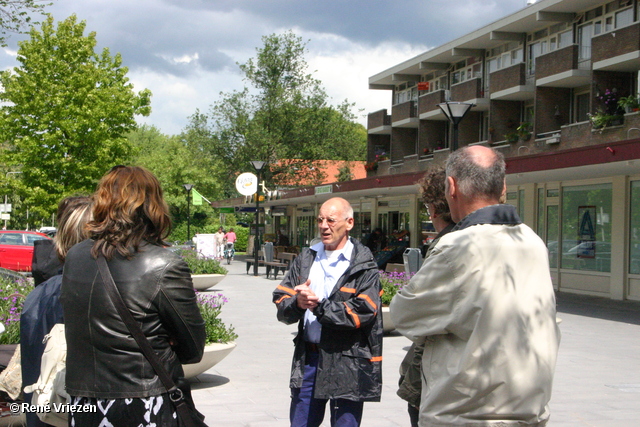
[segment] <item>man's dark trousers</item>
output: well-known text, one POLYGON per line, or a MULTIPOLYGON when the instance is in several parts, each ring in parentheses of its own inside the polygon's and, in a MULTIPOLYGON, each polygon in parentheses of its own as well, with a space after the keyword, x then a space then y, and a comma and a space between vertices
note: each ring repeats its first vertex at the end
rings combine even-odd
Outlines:
MULTIPOLYGON (((315 379, 319 355, 317 352, 307 352, 306 357, 306 364, 304 368, 304 375, 302 387, 299 389, 292 389, 292 399, 290 411, 290 415, 291 427, 319 427, 324 418, 325 410, 328 399, 317 399, 313 398, 315 379)), ((358 427, 361 421, 363 409, 363 402, 359 402, 342 399, 331 400, 330 401, 331 427, 358 427)))

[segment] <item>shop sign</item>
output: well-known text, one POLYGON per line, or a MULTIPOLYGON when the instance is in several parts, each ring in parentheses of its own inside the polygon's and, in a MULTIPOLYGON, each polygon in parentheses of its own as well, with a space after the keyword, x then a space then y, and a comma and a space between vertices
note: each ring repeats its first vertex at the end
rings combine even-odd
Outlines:
POLYGON ((327 194, 332 193, 332 188, 334 187, 331 184, 327 185, 319 186, 315 187, 315 194, 318 195, 323 194, 327 194))

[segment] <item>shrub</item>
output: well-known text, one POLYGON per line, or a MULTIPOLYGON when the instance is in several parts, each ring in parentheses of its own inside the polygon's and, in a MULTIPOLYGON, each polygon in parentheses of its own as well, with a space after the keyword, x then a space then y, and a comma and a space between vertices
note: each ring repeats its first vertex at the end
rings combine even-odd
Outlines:
POLYGON ((195 250, 184 249, 177 252, 187 263, 193 275, 204 274, 227 274, 228 270, 226 268, 222 267, 219 261, 213 258, 199 257, 195 250))
POLYGON ((384 305, 389 305, 394 295, 401 289, 408 284, 413 274, 402 272, 389 272, 379 271, 383 293, 381 297, 382 303, 384 305))
POLYGON ((238 336, 231 325, 227 327, 219 317, 222 307, 229 300, 220 293, 214 295, 203 293, 197 293, 197 299, 200 310, 205 323, 206 335, 206 344, 219 343, 225 343, 236 340, 238 336))
POLYGON ((19 343, 20 337, 20 317, 25 297, 35 288, 25 279, 21 279, 17 281, 0 278, 0 323, 3 323, 6 329, 4 333, 0 334, 0 344, 15 344, 19 343))

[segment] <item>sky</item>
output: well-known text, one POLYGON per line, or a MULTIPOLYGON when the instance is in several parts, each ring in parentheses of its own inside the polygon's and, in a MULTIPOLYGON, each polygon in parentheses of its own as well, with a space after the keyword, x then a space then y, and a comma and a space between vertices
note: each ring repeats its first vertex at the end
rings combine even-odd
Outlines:
MULTIPOLYGON (((527 0, 345 0, 53 0, 54 4, 46 9, 59 22, 73 14, 87 23, 87 30, 96 32, 99 51, 107 46, 112 54, 120 53, 136 92, 145 88, 153 91, 151 116, 137 118, 138 122, 154 125, 167 135, 179 134, 188 123, 188 117, 198 110, 205 113, 219 98, 220 92, 240 91, 246 84, 237 64, 256 56, 256 49, 263 45, 261 37, 290 30, 307 42, 306 61, 313 76, 321 81, 334 106, 346 99, 355 104, 359 122, 366 126, 366 114, 385 108, 391 110, 391 95, 389 91, 368 90, 368 78, 399 63, 481 27, 525 7, 527 0)), ((9 46, 0 51, 0 70, 20 65, 16 60, 17 42, 27 36, 13 35, 8 40, 9 46)))

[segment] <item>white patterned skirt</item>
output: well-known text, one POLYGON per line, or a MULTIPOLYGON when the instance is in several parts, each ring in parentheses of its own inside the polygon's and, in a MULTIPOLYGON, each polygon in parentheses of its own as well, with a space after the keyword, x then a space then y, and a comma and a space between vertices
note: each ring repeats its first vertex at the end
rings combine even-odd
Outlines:
POLYGON ((91 411, 81 412, 70 412, 69 423, 70 427, 178 427, 178 422, 174 407, 166 393, 156 396, 152 396, 145 398, 128 398, 106 399, 72 396, 71 404, 91 407, 91 411))

